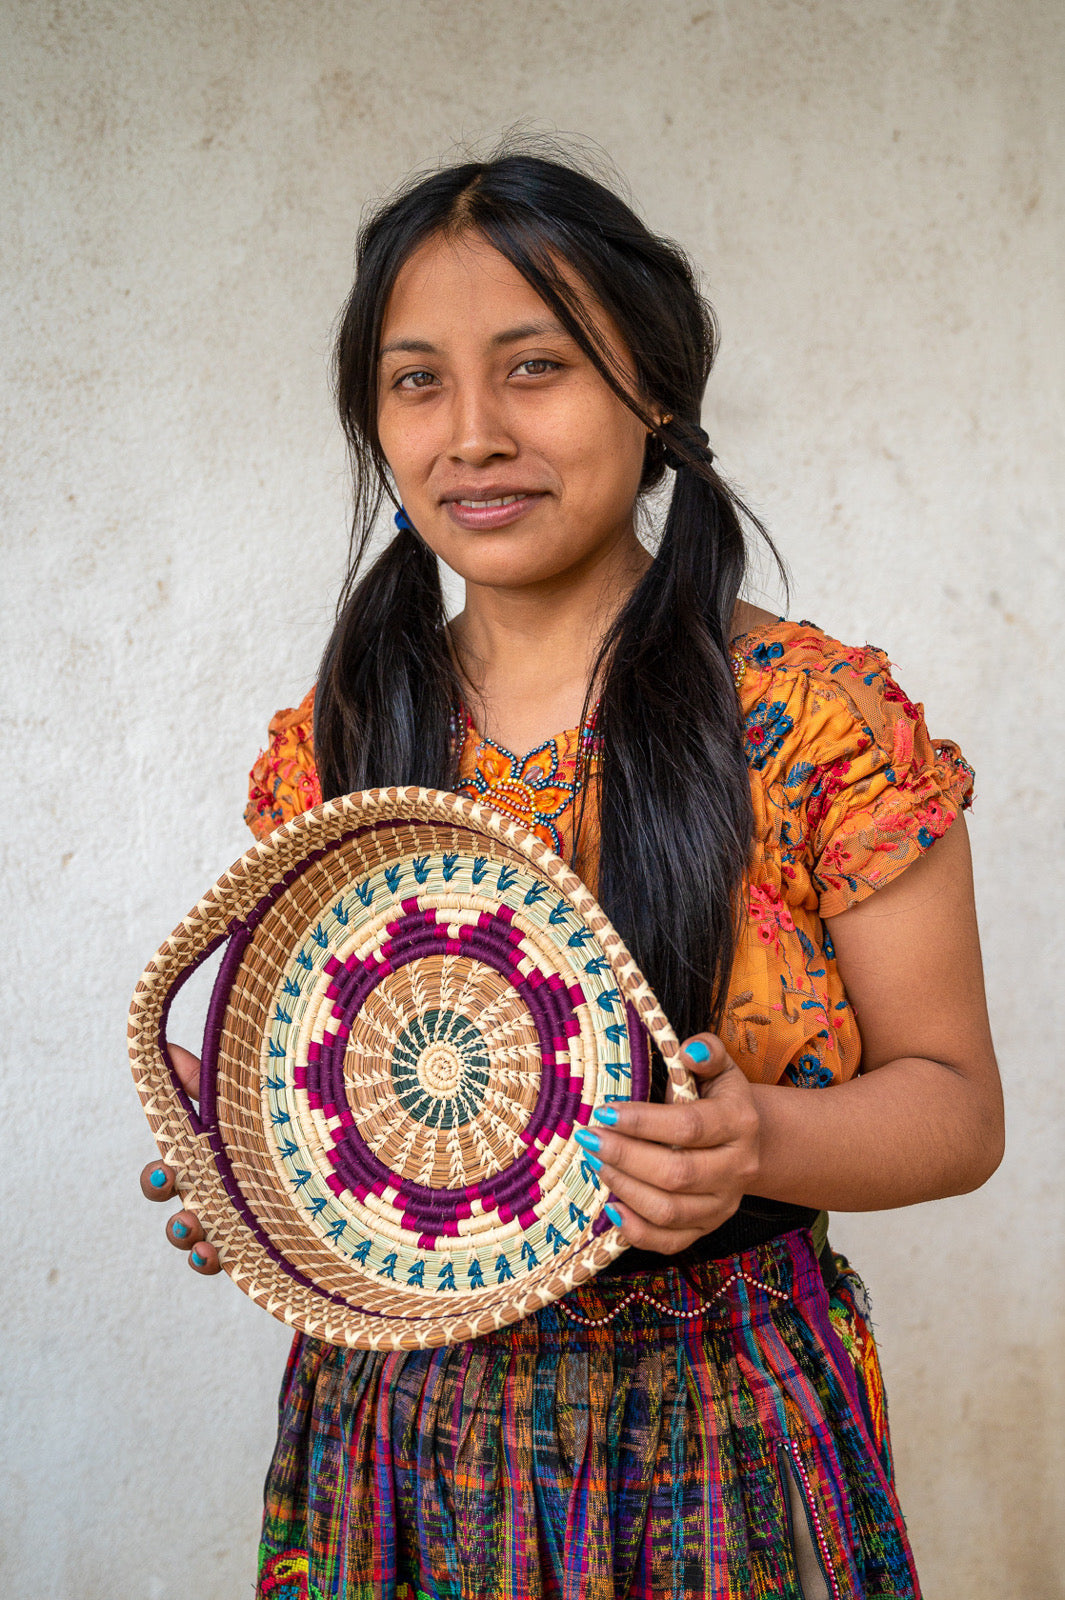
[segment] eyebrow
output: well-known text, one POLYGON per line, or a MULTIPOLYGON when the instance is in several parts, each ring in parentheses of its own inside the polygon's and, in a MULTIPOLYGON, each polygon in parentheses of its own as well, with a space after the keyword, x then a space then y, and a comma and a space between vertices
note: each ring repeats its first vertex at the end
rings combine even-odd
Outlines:
MULTIPOLYGON (((503 331, 493 336, 490 342, 493 347, 501 347, 541 336, 571 338, 559 322, 552 320, 543 320, 524 323, 503 331)), ((381 358, 390 353, 412 353, 434 355, 440 352, 430 341, 414 339, 396 339, 383 346, 380 351, 381 358)))

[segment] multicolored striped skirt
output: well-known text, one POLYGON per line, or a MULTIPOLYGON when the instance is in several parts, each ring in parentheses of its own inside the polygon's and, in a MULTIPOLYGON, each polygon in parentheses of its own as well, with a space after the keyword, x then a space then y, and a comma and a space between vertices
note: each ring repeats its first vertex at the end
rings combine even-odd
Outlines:
POLYGON ((894 1489, 881 1382, 862 1284, 841 1256, 830 1295, 807 1232, 801 1230, 739 1255, 686 1270, 596 1280, 513 1327, 457 1347, 395 1354, 352 1351, 297 1337, 281 1394, 279 1439, 267 1482, 258 1596, 274 1600, 757 1600, 917 1600, 918 1583, 894 1489))

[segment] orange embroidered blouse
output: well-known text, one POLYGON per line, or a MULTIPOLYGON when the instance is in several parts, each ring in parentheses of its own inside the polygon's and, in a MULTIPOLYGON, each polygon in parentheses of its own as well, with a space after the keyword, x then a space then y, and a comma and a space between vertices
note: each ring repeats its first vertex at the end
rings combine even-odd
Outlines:
MULTIPOLYGON (((973 775, 954 744, 929 739, 921 705, 911 702, 891 677, 886 655, 871 646, 847 648, 809 623, 780 620, 734 642, 734 661, 756 822, 747 887, 747 918, 736 955, 721 1032, 732 1055, 751 1081, 817 1087, 846 1080, 860 1070, 861 1042, 857 1020, 839 976, 827 921, 892 880, 943 834, 971 799, 973 775)), ((576 868, 594 892, 597 872, 595 736, 568 730, 521 757, 480 735, 467 717, 456 788, 516 817, 567 858, 572 845, 576 797, 583 781, 588 788, 576 868)), ((313 688, 298 708, 279 712, 270 723, 270 742, 252 769, 246 820, 256 837, 320 802, 312 739, 313 688)))

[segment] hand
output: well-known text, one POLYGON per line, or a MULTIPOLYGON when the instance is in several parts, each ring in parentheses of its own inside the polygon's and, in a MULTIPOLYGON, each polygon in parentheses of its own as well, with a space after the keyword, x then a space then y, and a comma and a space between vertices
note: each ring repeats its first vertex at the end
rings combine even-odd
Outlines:
POLYGON ((678 1253, 726 1221, 735 1212, 744 1193, 749 1192, 759 1169, 759 1116, 751 1086, 716 1036, 707 1032, 689 1039, 682 1048, 700 1089, 698 1101, 660 1104, 629 1102, 610 1103, 595 1110, 591 1126, 575 1135, 592 1159, 600 1162, 599 1177, 612 1193, 611 1209, 619 1218, 623 1238, 634 1247, 666 1254, 678 1253))
MULTIPOLYGON (((216 1248, 207 1242, 196 1213, 181 1209, 168 1220, 166 1231, 167 1238, 177 1248, 189 1252, 189 1262, 193 1270, 204 1276, 215 1275, 221 1271, 216 1248)), ((175 1175, 173 1169, 157 1159, 143 1169, 140 1179, 142 1193, 151 1201, 167 1201, 173 1198, 175 1175)), ((192 1099, 198 1097, 200 1060, 180 1046, 168 1045, 171 1060, 182 1086, 192 1099)))

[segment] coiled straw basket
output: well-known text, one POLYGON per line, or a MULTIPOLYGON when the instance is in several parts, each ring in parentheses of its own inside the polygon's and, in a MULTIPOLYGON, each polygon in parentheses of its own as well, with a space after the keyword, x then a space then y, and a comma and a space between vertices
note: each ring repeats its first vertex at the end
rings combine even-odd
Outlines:
POLYGON ((353 794, 301 815, 249 850, 206 894, 158 951, 137 986, 128 1023, 133 1075, 161 1155, 174 1167, 183 1204, 198 1213, 227 1273, 254 1301, 293 1326, 335 1344, 372 1348, 424 1347, 470 1339, 523 1317, 591 1277, 626 1247, 602 1210, 608 1197, 573 1133, 604 1100, 647 1097, 650 1038, 662 1053, 676 1098, 694 1098, 694 1086, 656 999, 586 886, 537 836, 483 804, 450 793, 393 787, 353 794), (167 1014, 174 994, 194 969, 221 944, 226 946, 208 1010, 198 1106, 183 1093, 166 1051, 167 1014))

